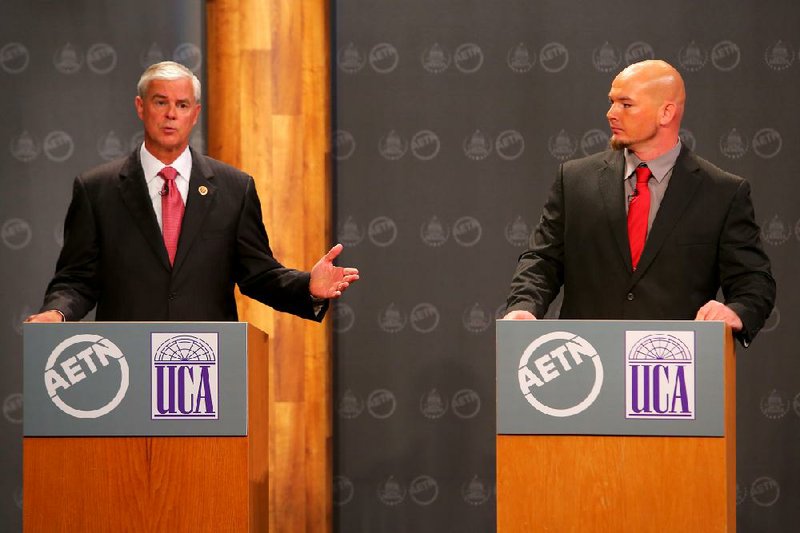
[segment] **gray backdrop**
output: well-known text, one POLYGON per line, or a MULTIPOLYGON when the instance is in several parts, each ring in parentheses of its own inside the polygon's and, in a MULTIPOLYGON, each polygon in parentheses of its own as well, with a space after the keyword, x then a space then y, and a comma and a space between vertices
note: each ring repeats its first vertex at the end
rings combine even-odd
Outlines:
MULTIPOLYGON (((0 4, 0 242, 0 347, 0 400, 3 414, 0 430, 0 531, 17 531, 21 526, 22 320, 38 308, 62 243, 63 221, 76 174, 91 167, 127 154, 142 141, 142 129, 133 105, 138 78, 146 66, 165 59, 176 60, 193 69, 202 80, 204 5, 196 0, 143 0, 139 2, 4 0, 0 4)), ((203 126, 195 130, 193 146, 203 150, 203 126)))
MULTIPOLYGON (((450 0, 343 0, 332 3, 337 237, 348 246, 348 263, 360 266, 364 278, 334 309, 336 333, 335 524, 338 531, 492 531, 494 526, 494 317, 501 312, 510 277, 560 161, 603 149, 607 138, 606 95, 612 76, 627 63, 653 55, 672 61, 685 74, 689 96, 683 139, 705 158, 751 179, 757 215, 779 287, 778 307, 752 348, 739 351, 738 517, 740 532, 791 531, 800 518, 800 462, 795 451, 800 433, 800 380, 795 347, 800 291, 790 268, 800 253, 800 210, 793 170, 797 165, 800 7, 789 1, 680 1, 662 13, 635 1, 450 0)), ((21 320, 38 307, 61 244, 61 227, 75 174, 129 151, 141 130, 132 105, 135 83, 145 64, 172 57, 202 72, 203 5, 197 0, 136 2, 5 0, 0 5, 0 318, 2 418, 0 422, 0 529, 14 531, 21 526, 21 320)), ((203 135, 196 135, 194 145, 202 150, 203 135)))
POLYGON ((800 253, 800 195, 794 185, 799 162, 800 5, 789 1, 680 1, 664 4, 617 0, 590 2, 571 0, 341 0, 334 3, 334 39, 336 226, 349 262, 360 267, 363 279, 336 307, 336 407, 335 522, 339 531, 414 531, 481 532, 494 529, 494 317, 501 313, 516 259, 538 217, 559 163, 604 149, 608 140, 607 95, 612 77, 628 63, 655 56, 670 61, 684 74, 689 95, 682 136, 687 145, 719 166, 751 179, 757 216, 778 284, 778 307, 751 349, 739 349, 737 513, 740 532, 793 531, 800 520, 800 458, 796 452, 800 431, 800 368, 796 348, 800 290, 791 268, 800 253))

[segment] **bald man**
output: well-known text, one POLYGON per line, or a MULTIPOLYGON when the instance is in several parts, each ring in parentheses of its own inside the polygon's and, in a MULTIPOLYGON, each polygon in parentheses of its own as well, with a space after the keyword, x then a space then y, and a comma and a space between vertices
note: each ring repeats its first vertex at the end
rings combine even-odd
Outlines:
POLYGON ((560 319, 677 319, 720 320, 729 325, 743 345, 748 346, 773 309, 776 287, 755 220, 748 181, 722 170, 692 153, 678 138, 686 98, 683 80, 675 68, 663 61, 651 60, 630 65, 613 80, 609 94, 610 106, 606 116, 611 130, 611 150, 562 164, 537 226, 530 238, 529 248, 520 256, 507 303, 506 319, 531 320, 543 316, 563 285, 564 294, 560 319), (724 302, 715 300, 721 288, 724 302))

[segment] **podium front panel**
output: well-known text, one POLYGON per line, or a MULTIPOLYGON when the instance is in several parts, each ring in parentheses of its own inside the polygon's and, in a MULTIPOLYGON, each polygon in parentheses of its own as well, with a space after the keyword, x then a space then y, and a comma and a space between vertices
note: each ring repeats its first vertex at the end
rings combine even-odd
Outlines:
POLYGON ((524 321, 500 320, 497 324, 497 434, 542 434, 724 436, 724 324, 720 322, 674 321, 606 321, 550 320, 524 321))
POLYGON ((75 322, 71 323, 24 325, 24 436, 241 436, 247 434, 247 323, 214 322, 160 323, 75 322))

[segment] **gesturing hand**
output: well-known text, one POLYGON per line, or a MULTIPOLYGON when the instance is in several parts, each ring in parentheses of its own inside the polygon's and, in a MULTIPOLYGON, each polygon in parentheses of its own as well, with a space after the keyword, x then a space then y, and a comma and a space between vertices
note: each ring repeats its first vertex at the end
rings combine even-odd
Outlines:
POLYGON ((343 249, 342 244, 337 244, 315 264, 311 271, 310 290, 311 295, 317 298, 326 299, 331 299, 338 298, 351 284, 359 279, 359 271, 355 268, 334 266, 333 262, 343 249))

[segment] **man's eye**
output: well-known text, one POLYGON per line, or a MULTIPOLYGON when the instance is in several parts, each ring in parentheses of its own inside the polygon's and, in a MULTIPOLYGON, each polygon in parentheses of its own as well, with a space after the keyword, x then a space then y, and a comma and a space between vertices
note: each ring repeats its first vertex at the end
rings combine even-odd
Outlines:
POLYGON ((624 108, 628 108, 632 107, 632 104, 628 103, 624 103, 622 104, 624 108))

